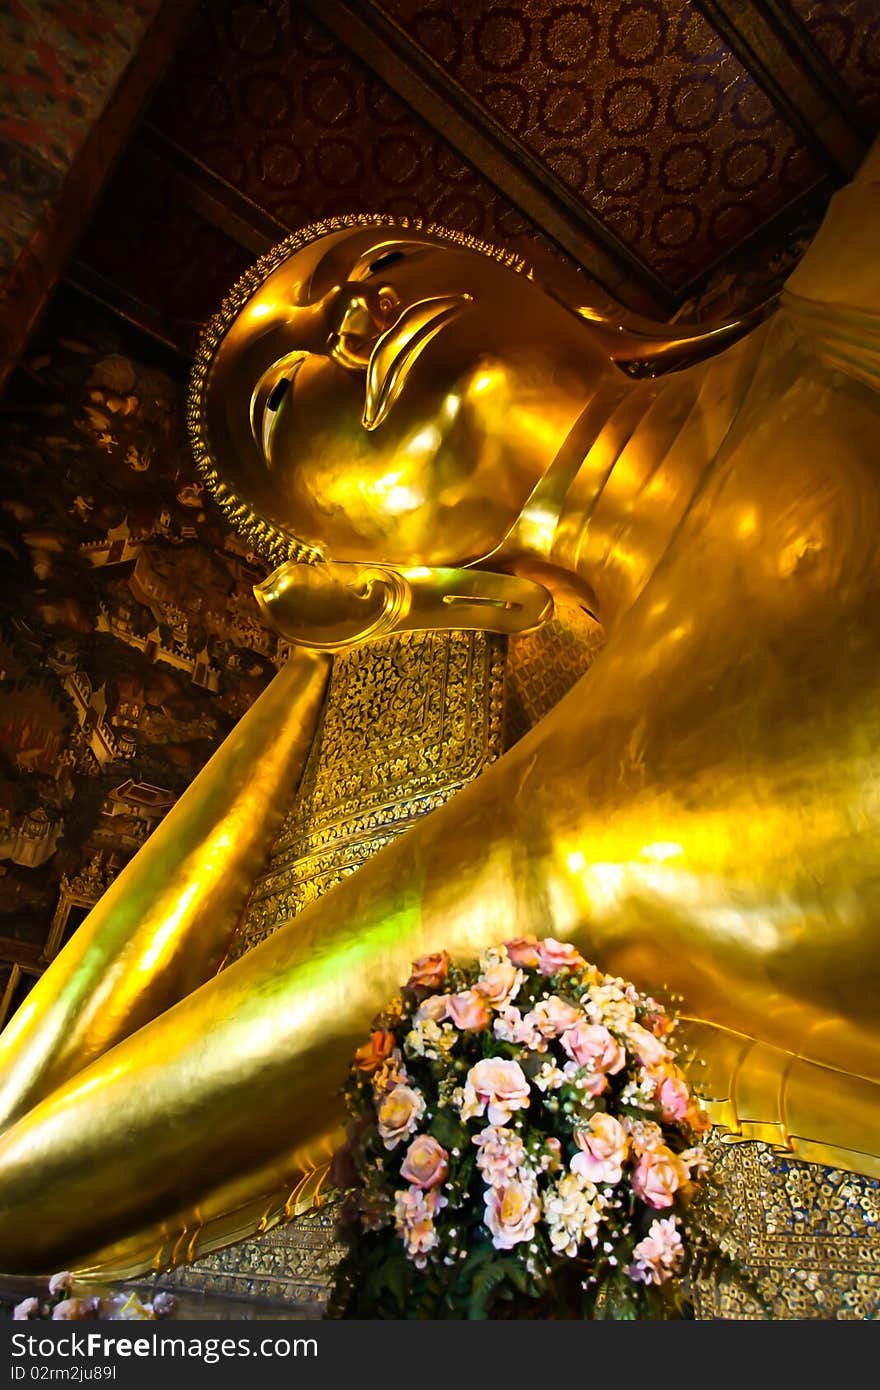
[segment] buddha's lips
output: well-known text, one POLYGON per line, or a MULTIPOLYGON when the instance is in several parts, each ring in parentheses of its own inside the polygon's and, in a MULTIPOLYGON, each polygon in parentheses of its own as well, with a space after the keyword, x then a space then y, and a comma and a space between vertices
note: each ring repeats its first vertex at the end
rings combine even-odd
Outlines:
POLYGON ((424 349, 445 326, 473 304, 472 295, 462 294, 422 300, 403 311, 395 324, 378 339, 371 354, 367 368, 366 395, 362 424, 367 431, 374 430, 384 421, 402 390, 410 370, 424 349))

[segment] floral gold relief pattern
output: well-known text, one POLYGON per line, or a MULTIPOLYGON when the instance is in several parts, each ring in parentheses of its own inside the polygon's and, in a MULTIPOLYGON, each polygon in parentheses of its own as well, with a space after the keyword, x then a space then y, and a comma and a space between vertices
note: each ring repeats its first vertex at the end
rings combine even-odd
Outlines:
POLYGON ((268 869, 255 884, 230 958, 238 958, 435 807, 439 806, 501 753, 504 662, 503 639, 485 634, 455 632, 447 634, 403 634, 337 656, 322 725, 293 806, 276 841, 268 869))

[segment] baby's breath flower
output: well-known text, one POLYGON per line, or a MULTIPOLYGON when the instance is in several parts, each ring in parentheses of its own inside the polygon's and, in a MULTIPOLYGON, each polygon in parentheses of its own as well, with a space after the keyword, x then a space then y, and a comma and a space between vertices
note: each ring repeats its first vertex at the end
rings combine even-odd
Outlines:
POLYGON ((559 1068, 555 1061, 548 1061, 543 1064, 539 1072, 534 1078, 534 1084, 543 1092, 550 1090, 555 1090, 562 1086, 566 1078, 563 1070, 559 1068))
POLYGON ((429 1018, 418 1021, 404 1039, 404 1050, 408 1056, 437 1060, 449 1054, 455 1045, 457 1036, 456 1029, 450 1024, 445 1022, 440 1024, 429 1018))

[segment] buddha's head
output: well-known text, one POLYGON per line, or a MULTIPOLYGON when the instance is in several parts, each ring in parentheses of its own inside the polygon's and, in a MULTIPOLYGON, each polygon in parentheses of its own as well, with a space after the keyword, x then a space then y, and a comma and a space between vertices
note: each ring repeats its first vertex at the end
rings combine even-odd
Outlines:
POLYGON ((502 542, 599 384, 617 369, 582 317, 543 287, 517 258, 452 234, 365 218, 341 220, 298 234, 268 255, 240 282, 203 339, 191 401, 191 423, 204 469, 234 520, 263 536, 263 548, 277 559, 295 541, 338 561, 382 561, 395 565, 463 565, 486 557, 502 542))

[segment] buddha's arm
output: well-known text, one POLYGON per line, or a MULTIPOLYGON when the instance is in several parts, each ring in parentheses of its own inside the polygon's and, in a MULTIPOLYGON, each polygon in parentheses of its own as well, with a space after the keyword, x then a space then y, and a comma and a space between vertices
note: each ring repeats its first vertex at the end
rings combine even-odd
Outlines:
MULTIPOLYGON (((500 763, 248 955, 57 1090, 0 1140, 0 1268, 53 1267, 104 1251, 96 1264, 117 1265, 120 1250, 165 1251, 185 1224, 207 1220, 226 1203, 243 1207, 294 1173, 296 1146, 309 1145, 339 1122, 337 1091, 352 1049, 418 954, 441 947, 468 956, 484 945, 526 932, 566 936, 600 964, 654 988, 667 984, 684 995, 686 1012, 853 1073, 878 1076, 874 1018, 878 980, 876 936, 880 809, 874 790, 880 723, 876 582, 868 556, 878 527, 865 497, 824 499, 821 516, 835 509, 846 552, 826 558, 848 607, 817 583, 815 569, 774 588, 767 553, 771 494, 764 490, 763 555, 745 548, 714 553, 714 570, 701 568, 702 551, 732 532, 743 503, 722 486, 710 505, 722 531, 707 537, 695 522, 580 685, 500 763)), ((880 1152, 876 1105, 871 1113, 852 1109, 840 1146, 880 1152)), ((753 1094, 757 1118, 777 1119, 779 1066, 753 1094)), ((829 1110, 817 1085, 815 1114, 829 1110)), ((769 489, 787 487, 770 469, 769 489)))
POLYGON ((250 885, 270 847, 292 787, 299 779, 317 722, 328 670, 326 659, 301 652, 276 677, 52 963, 0 1038, 0 1125, 8 1124, 58 1085, 210 978, 221 962, 250 885))

